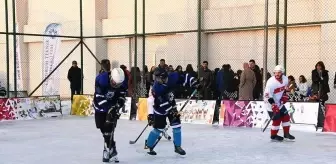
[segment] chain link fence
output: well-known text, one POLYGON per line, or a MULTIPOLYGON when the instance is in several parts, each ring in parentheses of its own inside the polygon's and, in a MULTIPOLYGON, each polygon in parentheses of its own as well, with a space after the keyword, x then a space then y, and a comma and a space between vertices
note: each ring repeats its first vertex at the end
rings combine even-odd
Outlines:
MULTIPOLYGON (((304 75, 310 85, 311 81, 311 73, 318 61, 323 61, 329 73, 329 84, 331 91, 329 95, 329 102, 336 102, 336 92, 333 88, 336 67, 334 61, 336 26, 335 2, 331 0, 268 0, 268 13, 265 10, 266 1, 242 0, 138 0, 131 1, 117 0, 102 1, 34 0, 5 0, 0 3, 0 60, 6 64, 0 64, 0 75, 1 85, 7 91, 26 91, 28 95, 59 94, 63 97, 70 97, 71 91, 68 73, 73 61, 77 61, 77 65, 83 70, 82 93, 91 95, 94 91, 94 79, 100 69, 99 61, 106 58, 111 60, 113 68, 125 65, 135 81, 135 86, 140 85, 144 88, 146 68, 150 71, 152 67, 159 64, 160 59, 165 59, 167 65, 171 65, 173 70, 180 65, 184 71, 189 63, 196 72, 202 61, 208 61, 210 69, 220 68, 225 64, 229 64, 235 72, 243 69, 243 64, 253 58, 262 69, 265 58, 264 53, 266 44, 268 49, 266 70, 270 73, 275 65, 280 64, 285 66, 287 75, 291 75, 295 77, 297 84, 300 75, 304 75), (268 16, 268 44, 264 43, 265 17, 266 12, 268 16)), ((139 92, 139 97, 146 96, 146 89, 139 92)))

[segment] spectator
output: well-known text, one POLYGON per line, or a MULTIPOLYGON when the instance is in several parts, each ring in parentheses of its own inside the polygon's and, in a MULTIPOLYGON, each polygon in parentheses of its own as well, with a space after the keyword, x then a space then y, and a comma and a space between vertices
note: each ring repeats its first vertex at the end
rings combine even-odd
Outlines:
POLYGON ((124 65, 120 65, 120 68, 124 71, 125 79, 122 85, 125 89, 126 88, 127 91, 128 89, 130 76, 130 72, 128 71, 126 66, 124 65))
MULTIPOLYGON (((179 85, 175 91, 175 97, 180 99, 184 98, 183 93, 184 95, 184 88, 181 84, 180 87, 179 85)), ((175 70, 175 72, 176 72, 180 75, 179 77, 183 76, 183 74, 184 74, 182 69, 183 69, 181 65, 178 65, 175 70)))
MULTIPOLYGON (((165 59, 160 59, 160 63, 157 68, 158 69, 165 69, 163 70, 168 71, 168 65, 165 63, 165 59)), ((155 80, 155 79, 154 78, 154 80, 155 80)))
POLYGON ((260 99, 260 98, 262 91, 263 85, 263 81, 261 71, 258 65, 255 64, 255 60, 252 59, 249 61, 250 69, 254 71, 256 79, 256 84, 253 91, 253 99, 256 100, 260 99))
POLYGON ((288 90, 287 91, 291 93, 294 93, 297 87, 295 80, 295 78, 291 75, 289 76, 288 77, 288 90))
POLYGON ((336 73, 335 71, 334 82, 334 87, 336 90, 336 73))
MULTIPOLYGON (((194 70, 191 64, 188 64, 185 71, 185 74, 189 74, 187 75, 193 77, 197 78, 197 74, 194 70)), ((191 95, 193 91, 192 88, 187 85, 185 88, 185 94, 186 96, 190 96, 191 95)))
POLYGON ((139 68, 137 67, 132 67, 131 70, 130 75, 131 73, 131 78, 128 80, 130 80, 128 92, 130 97, 132 97, 131 106, 130 118, 131 120, 135 120, 136 116, 137 108, 136 104, 138 100, 138 99, 141 95, 141 87, 140 89, 141 83, 141 73, 139 68), (135 80, 134 78, 135 76, 135 80))
POLYGON ((149 94, 151 83, 148 79, 149 79, 150 73, 149 73, 147 65, 145 65, 143 69, 143 81, 145 85, 146 90, 145 97, 148 97, 149 95, 149 94))
MULTIPOLYGON (((270 77, 271 78, 272 75, 268 72, 267 73, 267 81, 270 77)), ((263 73, 264 69, 262 68, 260 68, 262 77, 263 77, 263 73)), ((263 78, 262 80, 264 80, 263 78)))
POLYGON ((317 98, 321 103, 319 110, 318 116, 318 120, 317 127, 323 127, 324 123, 324 105, 326 100, 327 102, 328 98, 328 93, 330 92, 329 83, 329 77, 328 73, 329 71, 325 69, 325 66, 323 62, 321 61, 320 61, 315 65, 315 69, 312 72, 312 91, 314 95, 317 95, 317 98))
POLYGON ((174 70, 174 69, 172 65, 169 65, 168 68, 168 74, 175 71, 174 70))
POLYGON ((71 100, 73 99, 73 95, 76 94, 81 94, 81 79, 84 77, 81 77, 81 70, 77 65, 77 61, 73 61, 72 63, 72 67, 68 70, 68 74, 67 77, 70 82, 71 96, 71 100))
POLYGON ((253 90, 256 84, 256 78, 253 71, 250 69, 248 63, 244 63, 243 65, 244 69, 242 73, 240 78, 239 93, 239 100, 253 100, 253 90))
POLYGON ((306 76, 300 75, 299 80, 299 82, 297 86, 298 88, 299 94, 304 97, 308 96, 308 86, 307 81, 305 77, 306 76))
POLYGON ((328 93, 330 92, 329 83, 329 77, 328 73, 329 71, 325 69, 324 63, 321 61, 320 61, 315 65, 315 69, 312 72, 312 90, 313 94, 317 94, 319 99, 323 102, 327 101, 328 99, 328 93))
POLYGON ((203 61, 203 63, 202 68, 201 68, 199 73, 201 81, 201 85, 202 87, 200 91, 201 97, 202 95, 203 100, 210 100, 211 98, 211 87, 213 78, 212 77, 212 71, 208 69, 208 63, 207 61, 203 61))
POLYGON ((222 71, 222 76, 220 76, 219 77, 220 73, 217 78, 220 82, 221 79, 219 78, 222 78, 222 84, 219 89, 220 89, 222 94, 222 98, 226 100, 229 99, 233 99, 234 96, 236 96, 231 94, 235 91, 234 86, 234 73, 233 75, 231 68, 230 70, 230 65, 224 63, 222 71))
POLYGON ((149 71, 149 76, 146 78, 148 78, 147 81, 149 81, 151 85, 151 87, 154 83, 154 79, 155 79, 154 73, 156 68, 155 66, 152 66, 150 72, 149 71))
POLYGON ((239 88, 240 80, 242 72, 242 70, 237 70, 237 72, 234 76, 234 84, 235 90, 238 94, 237 93, 237 98, 239 98, 239 88))

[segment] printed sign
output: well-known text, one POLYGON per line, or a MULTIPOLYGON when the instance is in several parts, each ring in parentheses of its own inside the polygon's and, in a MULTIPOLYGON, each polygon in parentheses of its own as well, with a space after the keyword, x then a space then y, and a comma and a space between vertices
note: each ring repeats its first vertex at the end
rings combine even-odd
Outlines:
POLYGON ((61 116, 60 97, 58 96, 48 96, 46 97, 42 97, 20 98, 12 98, 8 99, 4 98, 0 99, 0 121, 3 120, 22 120, 39 119, 44 118, 61 116))
MULTIPOLYGON (((200 101, 194 100, 190 100, 188 104, 186 106, 181 113, 181 121, 182 123, 203 124, 212 124, 214 112, 216 101, 204 101, 198 100, 200 101)), ((147 102, 147 98, 139 98, 138 105, 137 116, 137 120, 146 121, 147 121, 148 109, 147 102)), ((177 99, 176 100, 177 106, 177 110, 179 111, 187 100, 177 99)))
MULTIPOLYGON (((74 95, 73 97, 73 101, 71 107, 71 115, 84 116, 93 116, 95 112, 94 108, 93 110, 93 104, 92 106, 94 96, 92 95, 74 95)), ((130 118, 131 102, 131 97, 126 97, 125 107, 120 109, 120 111, 119 111, 121 114, 120 119, 128 119, 130 118)))
MULTIPOLYGON (((215 104, 216 106, 216 101, 212 100, 214 101, 193 100, 190 100, 181 113, 181 122, 183 123, 202 124, 212 124, 214 114, 215 104)), ((177 106, 177 110, 180 111, 182 107, 185 103, 188 100, 176 100, 177 106)))
POLYGON ((16 116, 15 112, 16 108, 17 100, 16 98, 1 98, 0 101, 0 121, 5 120, 15 120, 15 116, 16 116))
POLYGON ((137 120, 143 121, 147 121, 148 111, 147 102, 147 98, 139 98, 137 106, 138 106, 137 113, 137 120))
MULTIPOLYGON (((268 113, 266 104, 262 101, 235 101, 225 100, 222 102, 220 118, 224 126, 245 127, 254 127, 263 128, 266 124, 269 121, 270 117, 268 113)), ((296 102, 292 103, 294 108, 294 112, 290 113, 292 125, 298 124, 315 125, 317 124, 318 103, 296 102)), ((290 109, 290 103, 286 103, 285 106, 288 109, 290 109)))
POLYGON ((71 115, 84 116, 90 116, 94 115, 94 110, 92 109, 93 95, 73 95, 73 97, 71 109, 71 115))

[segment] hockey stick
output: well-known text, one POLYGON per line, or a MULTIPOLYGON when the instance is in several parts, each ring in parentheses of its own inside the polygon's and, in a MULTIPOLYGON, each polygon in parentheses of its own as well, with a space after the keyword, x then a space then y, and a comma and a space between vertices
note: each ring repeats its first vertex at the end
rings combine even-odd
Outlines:
MULTIPOLYGON (((130 143, 128 144, 135 144, 139 139, 147 128, 148 128, 149 124, 147 124, 140 134, 138 136, 133 142, 132 140, 128 142, 130 143)), ((194 90, 194 91, 182 107, 180 111, 184 110, 183 109, 194 95, 196 94, 197 90, 194 90)))
POLYGON ((142 135, 149 125, 150 124, 147 124, 140 134, 138 136, 133 142, 132 140, 128 142, 130 143, 128 144, 135 144, 142 135))
MULTIPOLYGON (((273 114, 271 118, 267 123, 263 130, 261 131, 264 132, 265 132, 265 131, 268 127, 270 123, 274 118, 275 116, 274 111, 273 114)), ((290 103, 290 107, 294 109, 295 110, 293 105, 294 104, 290 103)), ((288 113, 288 109, 285 113, 285 114, 288 113)), ((282 105, 280 109, 283 107, 282 105)))

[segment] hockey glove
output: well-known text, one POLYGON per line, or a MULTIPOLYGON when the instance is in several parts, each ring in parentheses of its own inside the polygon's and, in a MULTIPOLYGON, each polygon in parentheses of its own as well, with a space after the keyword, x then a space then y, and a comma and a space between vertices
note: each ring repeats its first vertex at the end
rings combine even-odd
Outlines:
POLYGON ((176 107, 172 109, 169 114, 176 118, 179 118, 181 115, 176 108, 176 107))
POLYGON ((117 102, 119 106, 119 108, 123 108, 125 106, 126 98, 124 97, 119 97, 118 101, 117 102))
POLYGON ((278 106, 276 105, 272 105, 272 110, 274 113, 275 114, 280 113, 280 110, 278 106))
POLYGON ((154 125, 154 115, 152 114, 149 114, 147 117, 149 127, 150 126, 154 125))
POLYGON ((115 120, 119 119, 121 114, 119 113, 120 107, 118 104, 115 106, 111 107, 109 111, 108 112, 108 118, 111 118, 111 120, 109 120, 107 121, 112 121, 112 119, 115 119, 115 120))
POLYGON ((289 100, 289 96, 288 95, 284 93, 280 100, 280 103, 283 104, 287 103, 289 100))

